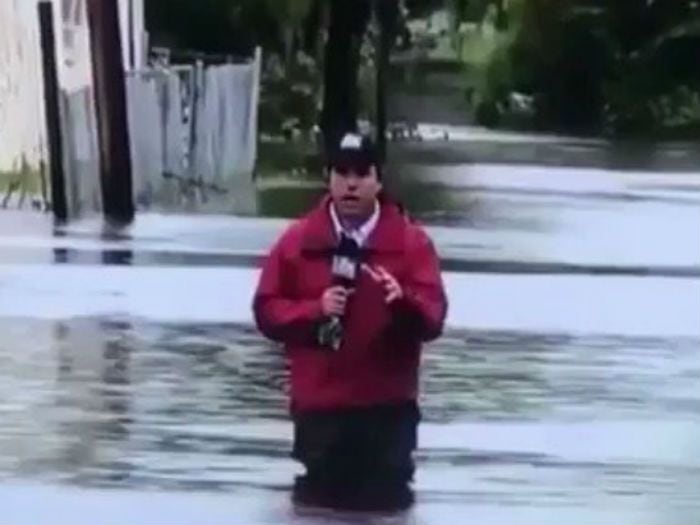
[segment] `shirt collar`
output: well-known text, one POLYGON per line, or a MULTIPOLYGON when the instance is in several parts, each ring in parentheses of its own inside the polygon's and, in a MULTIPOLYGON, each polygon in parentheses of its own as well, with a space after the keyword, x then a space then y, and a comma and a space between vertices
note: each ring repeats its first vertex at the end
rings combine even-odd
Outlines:
POLYGON ((333 203, 330 206, 330 213, 335 232, 339 238, 342 233, 352 238, 362 247, 365 243, 370 235, 376 227, 379 220, 380 212, 380 204, 375 200, 374 210, 372 214, 365 222, 355 229, 349 230, 344 227, 341 223, 333 203))

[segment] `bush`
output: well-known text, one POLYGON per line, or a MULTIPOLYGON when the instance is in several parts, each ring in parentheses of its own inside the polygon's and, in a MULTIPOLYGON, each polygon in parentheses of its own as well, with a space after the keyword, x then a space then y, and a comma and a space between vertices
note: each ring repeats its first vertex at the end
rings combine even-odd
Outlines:
POLYGON ((301 53, 289 71, 282 71, 278 58, 271 57, 262 80, 262 89, 259 114, 260 129, 265 133, 276 135, 288 132, 287 128, 292 126, 300 132, 309 132, 318 120, 318 96, 320 80, 320 74, 313 60, 301 53))
POLYGON ((501 121, 501 112, 497 103, 491 100, 479 102, 476 108, 475 117, 477 124, 487 127, 497 127, 501 121))
POLYGON ((615 135, 655 134, 674 127, 697 128, 700 86, 700 70, 697 66, 697 51, 700 40, 700 8, 688 8, 665 25, 655 22, 654 10, 659 3, 630 4, 621 11, 611 4, 590 7, 591 3, 580 0, 513 0, 510 5, 511 38, 502 38, 502 44, 489 57, 489 63, 483 71, 484 82, 479 91, 479 109, 477 117, 481 122, 494 122, 496 113, 506 118, 498 109, 507 109, 510 94, 516 92, 531 96, 534 101, 535 114, 531 127, 553 131, 587 134, 605 132, 615 135))

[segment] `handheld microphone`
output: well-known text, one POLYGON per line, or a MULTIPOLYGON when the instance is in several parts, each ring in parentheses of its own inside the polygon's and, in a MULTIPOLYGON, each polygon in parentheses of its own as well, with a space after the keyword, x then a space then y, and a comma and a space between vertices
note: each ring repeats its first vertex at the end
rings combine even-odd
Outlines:
MULTIPOLYGON (((360 248, 358 243, 353 239, 341 232, 341 239, 334 253, 332 261, 332 281, 335 286, 342 286, 347 289, 352 288, 358 275, 360 258, 360 248)), ((338 316, 330 316, 321 326, 319 332, 319 341, 321 345, 330 347, 335 351, 339 350, 342 343, 343 333, 342 319, 338 316)))
POLYGON ((334 284, 350 288, 353 286, 357 277, 360 255, 360 248, 357 242, 352 238, 342 232, 341 238, 332 260, 332 275, 334 284))

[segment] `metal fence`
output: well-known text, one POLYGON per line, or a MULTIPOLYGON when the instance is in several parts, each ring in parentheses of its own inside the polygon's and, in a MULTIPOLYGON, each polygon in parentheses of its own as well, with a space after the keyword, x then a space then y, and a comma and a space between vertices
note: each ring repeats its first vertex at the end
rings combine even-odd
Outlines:
MULTIPOLYGON (((257 112, 261 53, 257 51, 251 63, 208 66, 197 65, 151 69, 129 72, 126 79, 129 129, 135 205, 139 210, 156 209, 191 210, 246 214, 255 212, 255 200, 252 176, 257 152, 257 112)), ((63 126, 69 207, 73 215, 101 209, 96 118, 90 90, 86 89, 64 96, 64 119, 63 126)))
POLYGON ((160 206, 175 207, 189 207, 206 210, 243 213, 251 212, 252 175, 257 153, 257 119, 261 54, 259 49, 250 63, 207 66, 199 65, 134 72, 128 75, 127 84, 135 199, 138 207, 160 206))
MULTIPOLYGON (((134 199, 137 209, 195 209, 203 211, 245 213, 254 211, 255 203, 252 175, 256 157, 258 104, 261 60, 259 48, 251 60, 236 64, 142 67, 143 60, 126 63, 127 102, 134 185, 134 199)), ((39 176, 46 159, 41 63, 36 0, 0 0, 0 191, 4 191, 4 183, 20 184, 23 193, 36 192, 41 185, 39 176), (30 175, 38 180, 29 183, 30 175)), ((75 216, 101 210, 96 117, 89 63, 90 57, 84 2, 80 0, 56 1, 56 9, 62 125, 67 193, 70 215, 75 216)), ((133 38, 129 46, 141 53, 145 38, 133 38)), ((120 0, 120 6, 137 0, 120 0)))

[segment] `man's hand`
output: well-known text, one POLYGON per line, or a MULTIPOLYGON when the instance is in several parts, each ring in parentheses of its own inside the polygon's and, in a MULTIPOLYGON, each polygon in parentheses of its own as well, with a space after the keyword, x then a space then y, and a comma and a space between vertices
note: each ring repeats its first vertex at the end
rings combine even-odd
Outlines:
POLYGON ((349 290, 342 286, 335 286, 326 289, 321 298, 321 305, 323 313, 326 317, 335 316, 343 316, 347 307, 348 297, 352 294, 353 290, 349 290))
POLYGON ((361 268, 370 275, 375 281, 383 286, 385 291, 385 301, 387 304, 391 304, 398 300, 402 299, 404 295, 403 290, 401 286, 394 276, 389 273, 384 267, 377 265, 373 267, 364 263, 361 268))

